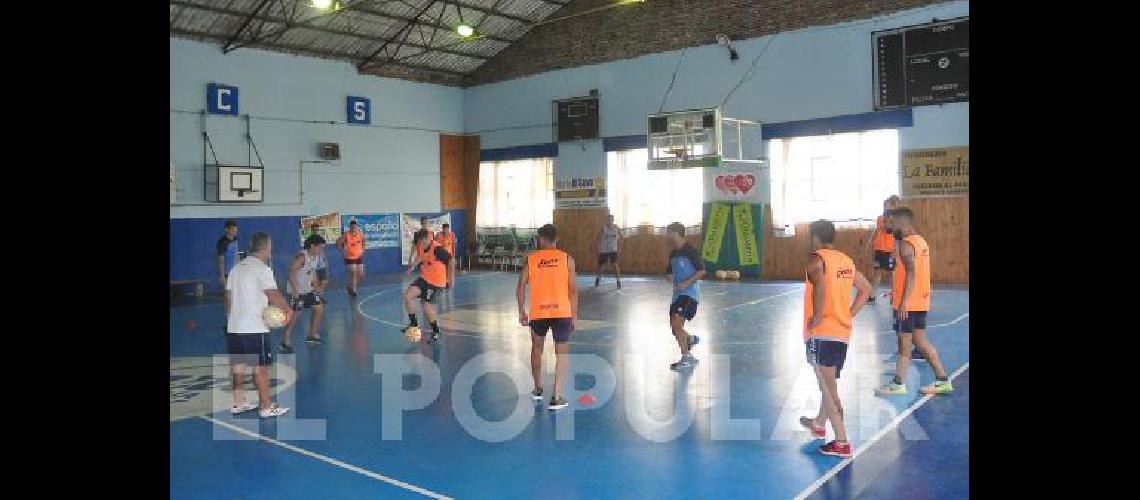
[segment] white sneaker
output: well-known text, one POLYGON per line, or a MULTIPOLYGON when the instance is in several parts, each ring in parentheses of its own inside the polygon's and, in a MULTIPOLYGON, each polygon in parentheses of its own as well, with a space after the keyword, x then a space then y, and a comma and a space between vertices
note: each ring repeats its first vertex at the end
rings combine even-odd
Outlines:
POLYGON ((275 417, 286 414, 289 410, 289 408, 280 407, 274 404, 273 406, 267 409, 263 409, 259 410, 259 414, 260 418, 270 418, 275 417))
POLYGON ((247 412, 258 408, 258 405, 246 402, 248 403, 237 404, 233 405, 230 409, 231 413, 235 415, 247 412))

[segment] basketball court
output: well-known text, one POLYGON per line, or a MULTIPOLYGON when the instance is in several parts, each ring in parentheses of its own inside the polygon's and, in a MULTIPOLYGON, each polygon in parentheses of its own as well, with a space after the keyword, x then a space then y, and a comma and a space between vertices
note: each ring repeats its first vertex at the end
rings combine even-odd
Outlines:
MULTIPOLYGON (((688 375, 667 368, 677 353, 665 317, 670 291, 663 279, 626 278, 620 291, 611 286, 581 294, 582 326, 571 342, 574 354, 595 354, 611 367, 617 379, 609 401, 585 404, 573 399, 573 439, 557 440, 556 419, 566 417, 531 403, 529 375, 521 387, 492 365, 466 395, 451 392, 457 373, 480 355, 496 354, 525 363, 530 348, 526 328, 517 325, 514 300, 515 273, 486 272, 461 275, 442 305, 443 340, 430 346, 409 344, 398 330, 404 315, 397 298, 405 282, 386 280, 365 285, 356 301, 340 291, 331 291, 324 346, 298 346, 293 361, 282 357, 274 391, 297 409, 291 418, 323 422, 324 440, 282 440, 278 434, 285 420, 258 422, 256 416, 231 417, 224 397, 219 410, 171 413, 171 495, 183 498, 226 498, 238 492, 267 497, 436 498, 523 498, 541 491, 554 498, 705 497, 804 498, 965 497, 968 474, 969 291, 961 286, 936 290, 929 334, 955 378, 956 392, 932 400, 916 390, 932 379, 928 368, 918 365, 909 381, 912 396, 885 399, 872 394, 888 371, 884 364, 896 348, 886 305, 872 306, 859 316, 840 386, 848 411, 846 420, 859 452, 850 462, 809 452, 816 444, 795 420, 814 413, 820 398, 810 368, 802 361, 802 283, 707 283, 702 310, 691 329, 705 340, 694 349, 703 362, 688 375), (383 440, 382 400, 401 396, 386 393, 373 361, 377 354, 424 356, 440 368, 440 395, 424 408, 403 413, 401 439, 383 440), (526 422, 511 439, 488 443, 472 436, 456 419, 456 396, 464 396, 482 419, 502 422, 518 410, 526 422), (732 419, 753 419, 760 435, 716 439, 714 427, 731 434, 728 422, 714 423, 714 406, 727 411, 732 419), (632 405, 655 424, 631 424, 632 405), (725 370, 719 383, 712 370, 725 370), (937 475, 922 472, 937 466, 937 475), (692 418, 671 420, 681 413, 692 418)), ((205 374, 222 336, 218 304, 205 303, 171 309, 171 390, 186 370, 175 369, 175 363, 188 358, 203 363, 194 373, 205 374), (195 332, 184 328, 189 319, 197 323, 195 332)), ((199 375, 189 391, 229 393, 225 356, 220 380, 199 375)), ((596 394, 593 376, 575 379, 574 394, 596 394)), ((552 352, 543 365, 553 368, 552 352)))
POLYGON ((969 181, 969 0, 899 2, 588 0, 170 0, 170 164, 169 465, 171 498, 764 498, 968 498, 970 366, 969 181))

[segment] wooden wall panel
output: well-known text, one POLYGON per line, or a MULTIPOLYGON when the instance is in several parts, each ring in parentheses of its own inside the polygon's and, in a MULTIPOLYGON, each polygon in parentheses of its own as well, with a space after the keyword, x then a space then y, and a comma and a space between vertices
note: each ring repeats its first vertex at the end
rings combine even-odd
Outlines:
POLYGON ((440 183, 441 205, 443 210, 458 209, 465 209, 472 205, 468 200, 467 177, 464 167, 464 136, 440 134, 440 183))
MULTIPOLYGON (((605 223, 607 213, 606 209, 555 209, 554 214, 554 223, 559 233, 559 247, 574 257, 579 274, 594 274, 597 270, 597 245, 596 236, 605 223)), ((665 236, 641 231, 640 234, 624 237, 619 258, 619 264, 623 273, 638 274, 663 274, 666 268, 670 251, 665 236)), ((687 235, 687 239, 696 248, 700 248, 701 234, 687 235)))
POLYGON ((463 149, 462 162, 464 173, 464 187, 466 195, 466 228, 476 228, 480 166, 480 153, 481 147, 480 136, 476 135, 463 136, 463 149))
MULTIPOLYGON (((969 284, 969 197, 905 199, 903 205, 915 210, 917 230, 927 239, 932 251, 932 281, 941 284, 969 284)), ((580 273, 591 274, 597 271, 596 234, 605 222, 606 209, 555 209, 553 220, 559 231, 559 246, 574 257, 580 273)), ((771 211, 766 207, 764 214, 764 241, 762 278, 767 279, 802 279, 809 252, 808 224, 797 224, 795 237, 772 237, 771 211)), ((625 237, 620 262, 623 273, 640 274, 664 274, 669 252, 664 235, 638 234, 625 237)), ((837 234, 836 246, 855 260, 860 271, 870 278, 872 269, 872 253, 866 245, 873 231, 869 229, 844 229, 837 234)), ((687 236, 691 243, 700 249, 701 234, 687 236)))
POLYGON ((466 227, 475 228, 479 179, 480 155, 480 137, 476 135, 454 135, 440 134, 440 182, 441 206, 443 210, 466 209, 466 227))
POLYGON ((597 248, 596 235, 606 222, 608 213, 606 208, 597 208, 589 209, 554 209, 553 222, 558 232, 558 247, 567 252, 575 259, 576 268, 579 273, 597 271, 597 248))
MULTIPOLYGON (((969 198, 965 197, 942 198, 906 199, 902 205, 912 209, 916 216, 916 228, 926 239, 931 248, 931 259, 932 282, 946 284, 969 284, 969 198)), ((808 223, 796 224, 796 235, 792 237, 772 237, 770 211, 766 210, 762 277, 768 279, 801 279, 809 256, 808 223)), ((845 229, 838 232, 836 239, 836 247, 851 257, 864 275, 870 277, 872 269, 872 253, 866 245, 873 231, 869 229, 845 229)))

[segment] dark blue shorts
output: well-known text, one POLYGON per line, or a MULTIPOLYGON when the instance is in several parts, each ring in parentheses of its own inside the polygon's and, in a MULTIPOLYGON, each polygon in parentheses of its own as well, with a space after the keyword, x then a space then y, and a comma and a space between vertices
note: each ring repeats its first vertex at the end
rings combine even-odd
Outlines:
POLYGON ((805 341, 807 362, 812 365, 816 365, 828 367, 835 367, 836 371, 836 378, 839 378, 841 370, 844 364, 847 352, 847 344, 842 342, 837 341, 814 338, 805 341))
POLYGON ((879 251, 874 251, 874 268, 887 270, 889 271, 894 269, 895 264, 891 252, 879 251))
POLYGON ((680 295, 670 304, 670 317, 675 314, 680 316, 686 320, 691 320, 696 314, 699 302, 686 295, 680 295))
POLYGON ((420 292, 418 297, 424 302, 431 303, 436 295, 442 288, 430 284, 424 279, 421 277, 410 285, 419 288, 420 292))
POLYGON ((907 319, 901 322, 897 319, 897 310, 895 313, 895 320, 893 328, 896 333, 913 333, 915 329, 926 329, 927 325, 927 311, 912 311, 908 312, 907 319))
POLYGON ((545 337, 548 330, 553 330, 554 334, 554 339, 556 343, 564 343, 568 341, 573 329, 572 318, 549 318, 547 319, 531 319, 529 322, 532 332, 539 337, 545 337))
POLYGON ((248 364, 252 359, 252 355, 257 355, 257 365, 266 366, 273 364, 273 355, 269 333, 236 334, 227 332, 226 337, 228 355, 231 355, 231 363, 239 363, 248 364))
POLYGON ((296 299, 290 299, 290 306, 295 311, 299 311, 303 309, 308 309, 314 306, 322 305, 326 302, 321 295, 316 292, 311 292, 299 295, 296 299))

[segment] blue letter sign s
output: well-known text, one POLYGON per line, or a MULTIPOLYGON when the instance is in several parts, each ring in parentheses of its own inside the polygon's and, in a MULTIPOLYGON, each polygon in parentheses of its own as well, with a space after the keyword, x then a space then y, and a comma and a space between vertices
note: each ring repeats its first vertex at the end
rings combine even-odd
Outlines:
POLYGON ((207 87, 207 109, 209 113, 215 114, 238 115, 238 88, 222 84, 210 83, 207 87))
POLYGON ((347 122, 351 124, 371 124, 370 99, 363 97, 347 96, 347 122))

